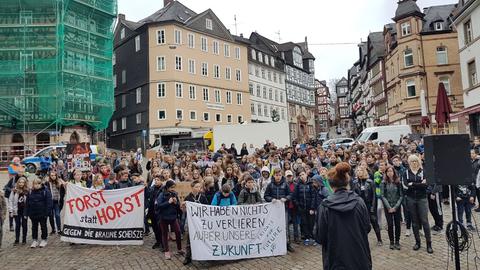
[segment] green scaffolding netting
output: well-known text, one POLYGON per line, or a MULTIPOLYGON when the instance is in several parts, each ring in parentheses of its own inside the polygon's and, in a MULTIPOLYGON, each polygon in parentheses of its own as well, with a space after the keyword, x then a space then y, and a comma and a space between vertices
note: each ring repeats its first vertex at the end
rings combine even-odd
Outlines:
POLYGON ((117 9, 117 0, 0 0, 0 126, 19 130, 25 128, 32 130, 46 128, 54 123, 60 126, 68 126, 80 124, 87 124, 97 131, 106 128, 114 109, 112 71, 113 32, 117 9))

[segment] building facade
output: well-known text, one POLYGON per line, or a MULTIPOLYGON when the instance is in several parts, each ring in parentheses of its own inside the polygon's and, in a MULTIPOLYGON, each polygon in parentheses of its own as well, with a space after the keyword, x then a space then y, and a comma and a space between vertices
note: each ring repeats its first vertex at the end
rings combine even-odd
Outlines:
POLYGON ((369 94, 368 99, 371 100, 370 105, 370 111, 367 107, 367 116, 369 120, 367 123, 367 127, 386 125, 388 124, 387 99, 385 93, 385 76, 384 78, 385 68, 384 61, 385 45, 383 36, 383 32, 373 32, 369 34, 367 41, 366 66, 367 71, 369 94))
POLYGON ((240 124, 250 120, 251 116, 247 74, 248 66, 247 45, 238 41, 238 37, 233 36, 210 9, 198 14, 177 1, 165 0, 163 8, 139 22, 132 22, 121 17, 115 32, 115 59, 114 72, 116 109, 109 128, 110 146, 125 149, 140 148, 158 142, 167 149, 175 137, 199 137, 215 125, 240 124))
POLYGON ((350 101, 351 97, 348 90, 348 80, 344 77, 342 77, 335 86, 336 90, 337 100, 337 113, 339 121, 337 127, 337 131, 345 135, 351 135, 353 126, 352 122, 350 101))
POLYGON ((460 0, 458 4, 458 12, 454 18, 454 23, 457 30, 460 60, 461 78, 463 92, 464 110, 457 114, 452 116, 452 118, 458 118, 460 122, 466 122, 469 128, 470 134, 476 136, 480 136, 480 87, 477 70, 480 70, 480 2, 472 0, 460 0))
MULTIPOLYGON (((384 28, 384 34, 386 51, 385 60, 385 69, 388 118, 389 124, 410 124, 414 133, 425 133, 429 131, 421 125, 421 118, 420 95, 421 90, 425 90, 427 108, 427 112, 431 122, 431 131, 436 134, 437 128, 434 117, 438 90, 440 82, 444 84, 454 112, 460 111, 463 107, 463 97, 461 89, 460 62, 459 64, 457 33, 450 26, 451 17, 456 5, 447 5, 427 7, 422 12, 414 0, 403 0, 398 2, 398 6, 394 19, 395 24, 384 28)), ((465 125, 454 119, 449 126, 450 133, 465 132, 465 125)))
POLYGON ((282 121, 287 121, 287 103, 285 83, 285 63, 272 48, 263 42, 266 38, 253 31, 249 39, 250 43, 248 56, 249 66, 249 86, 251 113, 251 122, 264 123, 282 121))
POLYGON ((331 101, 329 89, 325 80, 321 81, 315 78, 315 87, 316 91, 315 96, 315 127, 317 135, 322 132, 328 132, 331 125, 330 118, 330 113, 331 101))

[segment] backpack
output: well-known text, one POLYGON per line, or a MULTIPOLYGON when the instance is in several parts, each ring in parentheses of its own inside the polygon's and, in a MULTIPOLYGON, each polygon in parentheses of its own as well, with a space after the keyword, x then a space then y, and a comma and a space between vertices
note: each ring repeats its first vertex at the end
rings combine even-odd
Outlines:
MULTIPOLYGON (((221 192, 217 192, 217 206, 220 206, 222 199, 222 194, 221 192)), ((233 200, 232 195, 234 194, 230 193, 229 197, 230 201, 230 205, 233 205, 233 200)))

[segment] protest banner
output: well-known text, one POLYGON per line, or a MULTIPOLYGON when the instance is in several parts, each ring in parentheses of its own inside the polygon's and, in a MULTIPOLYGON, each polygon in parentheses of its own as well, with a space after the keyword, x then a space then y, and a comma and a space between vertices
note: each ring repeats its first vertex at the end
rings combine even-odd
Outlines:
POLYGON ((66 149, 67 163, 66 165, 69 172, 71 172, 76 169, 85 170, 91 170, 91 162, 90 155, 92 151, 89 143, 79 143, 75 144, 67 144, 66 149))
POLYGON ((140 186, 115 190, 95 190, 79 187, 73 184, 68 183, 64 207, 64 223, 61 235, 61 241, 86 244, 121 245, 143 245, 144 208, 144 187, 140 186))
POLYGON ((190 202, 186 202, 189 235, 192 251, 192 259, 200 261, 207 260, 232 260, 283 255, 287 253, 286 246, 285 207, 283 203, 272 203, 252 205, 229 206, 225 207, 205 205, 190 202))

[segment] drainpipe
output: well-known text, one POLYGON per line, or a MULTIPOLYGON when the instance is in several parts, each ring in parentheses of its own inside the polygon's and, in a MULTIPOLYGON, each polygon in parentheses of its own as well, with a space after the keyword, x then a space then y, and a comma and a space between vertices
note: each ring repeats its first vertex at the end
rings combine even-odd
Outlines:
MULTIPOLYGON (((429 98, 430 100, 429 92, 428 79, 428 75, 426 71, 425 64, 425 56, 423 42, 423 35, 420 34, 421 49, 422 53, 422 58, 423 70, 425 74, 425 79, 426 93, 427 99, 426 97, 427 115, 430 119, 430 113, 429 98)), ((432 132, 432 126, 430 123, 428 130, 428 134, 431 134, 432 132)), ((429 121, 432 123, 433 123, 433 121, 429 121)))

